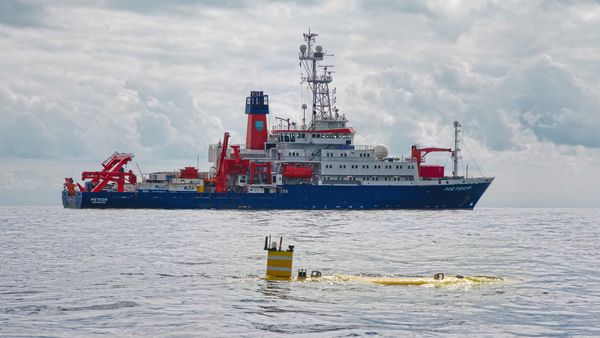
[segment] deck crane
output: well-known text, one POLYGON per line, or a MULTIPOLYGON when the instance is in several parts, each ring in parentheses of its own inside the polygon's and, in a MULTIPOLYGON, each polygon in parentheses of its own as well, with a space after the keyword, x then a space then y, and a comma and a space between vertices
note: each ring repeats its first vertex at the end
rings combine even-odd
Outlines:
POLYGON ((430 168, 437 171, 441 169, 443 172, 443 167, 439 166, 432 166, 428 168, 422 168, 421 164, 425 161, 425 156, 430 153, 435 152, 448 152, 452 153, 452 149, 448 148, 442 148, 432 147, 420 148, 416 145, 411 146, 411 156, 413 160, 417 163, 418 172, 420 177, 433 177, 438 178, 440 174, 439 173, 431 174, 429 170, 430 168), (422 169, 428 170, 425 174, 422 169))
POLYGON ((109 182, 117 182, 117 192, 124 192, 125 183, 135 184, 137 182, 137 178, 132 170, 125 172, 123 167, 133 159, 134 155, 131 153, 123 153, 115 152, 101 164, 103 168, 101 171, 86 171, 82 173, 82 180, 91 179, 88 183, 91 188, 90 192, 100 192, 109 182))

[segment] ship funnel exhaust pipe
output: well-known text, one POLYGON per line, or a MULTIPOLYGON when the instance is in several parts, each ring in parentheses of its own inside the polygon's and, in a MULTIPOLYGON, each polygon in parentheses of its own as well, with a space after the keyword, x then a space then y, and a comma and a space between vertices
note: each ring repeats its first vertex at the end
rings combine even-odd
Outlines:
POLYGON ((262 91, 252 91, 249 97, 246 98, 245 114, 248 115, 247 123, 246 144, 246 149, 259 150, 264 150, 264 144, 267 140, 268 134, 268 129, 266 116, 269 114, 269 110, 268 95, 264 95, 262 91))

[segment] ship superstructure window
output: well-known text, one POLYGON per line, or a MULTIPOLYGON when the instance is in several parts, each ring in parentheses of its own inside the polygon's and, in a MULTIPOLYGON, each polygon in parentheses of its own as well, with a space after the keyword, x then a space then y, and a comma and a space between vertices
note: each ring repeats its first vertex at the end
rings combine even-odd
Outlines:
POLYGON ((277 140, 280 142, 295 142, 297 138, 298 139, 304 139, 306 136, 306 134, 302 133, 283 133, 277 135, 277 140))

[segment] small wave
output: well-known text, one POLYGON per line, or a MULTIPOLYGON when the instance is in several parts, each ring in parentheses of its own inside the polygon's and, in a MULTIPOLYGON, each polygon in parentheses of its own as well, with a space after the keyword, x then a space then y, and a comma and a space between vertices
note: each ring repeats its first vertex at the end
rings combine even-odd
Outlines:
POLYGON ((139 273, 123 272, 125 273, 120 273, 120 275, 133 276, 142 276, 145 274, 143 273, 139 273))
POLYGON ((164 273, 159 273, 156 275, 160 277, 173 278, 192 278, 196 277, 207 278, 211 278, 208 274, 204 273, 188 274, 176 275, 164 273))
POLYGON ((205 261, 201 262, 174 262, 175 264, 188 265, 203 265, 212 264, 213 262, 208 261, 205 261))
POLYGON ((136 302, 130 301, 121 301, 116 303, 102 304, 89 306, 75 307, 60 307, 60 310, 65 311, 81 311, 102 310, 112 310, 122 308, 135 307, 140 305, 136 302))
POLYGON ((39 314, 39 313, 44 310, 49 306, 45 305, 26 305, 22 306, 10 307, 0 308, 0 313, 7 314, 33 315, 39 314))
POLYGON ((177 276, 170 274, 160 273, 156 274, 161 277, 177 277, 177 276))
POLYGON ((345 326, 331 325, 319 324, 307 325, 273 324, 257 324, 254 326, 258 329, 275 333, 290 334, 304 334, 332 332, 336 331, 347 330, 353 330, 360 328, 356 325, 349 325, 345 326))
POLYGON ((24 290, 22 291, 14 291, 0 292, 0 294, 5 295, 19 295, 34 294, 38 294, 44 292, 42 291, 28 290, 24 290))

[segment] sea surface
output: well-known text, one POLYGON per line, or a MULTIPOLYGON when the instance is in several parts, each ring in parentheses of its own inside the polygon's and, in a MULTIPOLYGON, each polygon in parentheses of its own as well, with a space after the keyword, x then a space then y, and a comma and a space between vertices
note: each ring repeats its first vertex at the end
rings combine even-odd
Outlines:
POLYGON ((46 337, 131 336, 200 337, 273 336, 342 337, 371 336, 600 336, 600 209, 531 209, 477 208, 472 211, 278 211, 152 210, 67 210, 57 206, 29 207, 0 207, 0 336, 42 336, 46 337), (499 276, 504 282, 472 286, 389 286, 352 282, 292 282, 264 280, 266 261, 264 235, 284 236, 283 245, 296 245, 294 267, 321 271, 324 275, 429 276, 436 273, 499 276))

